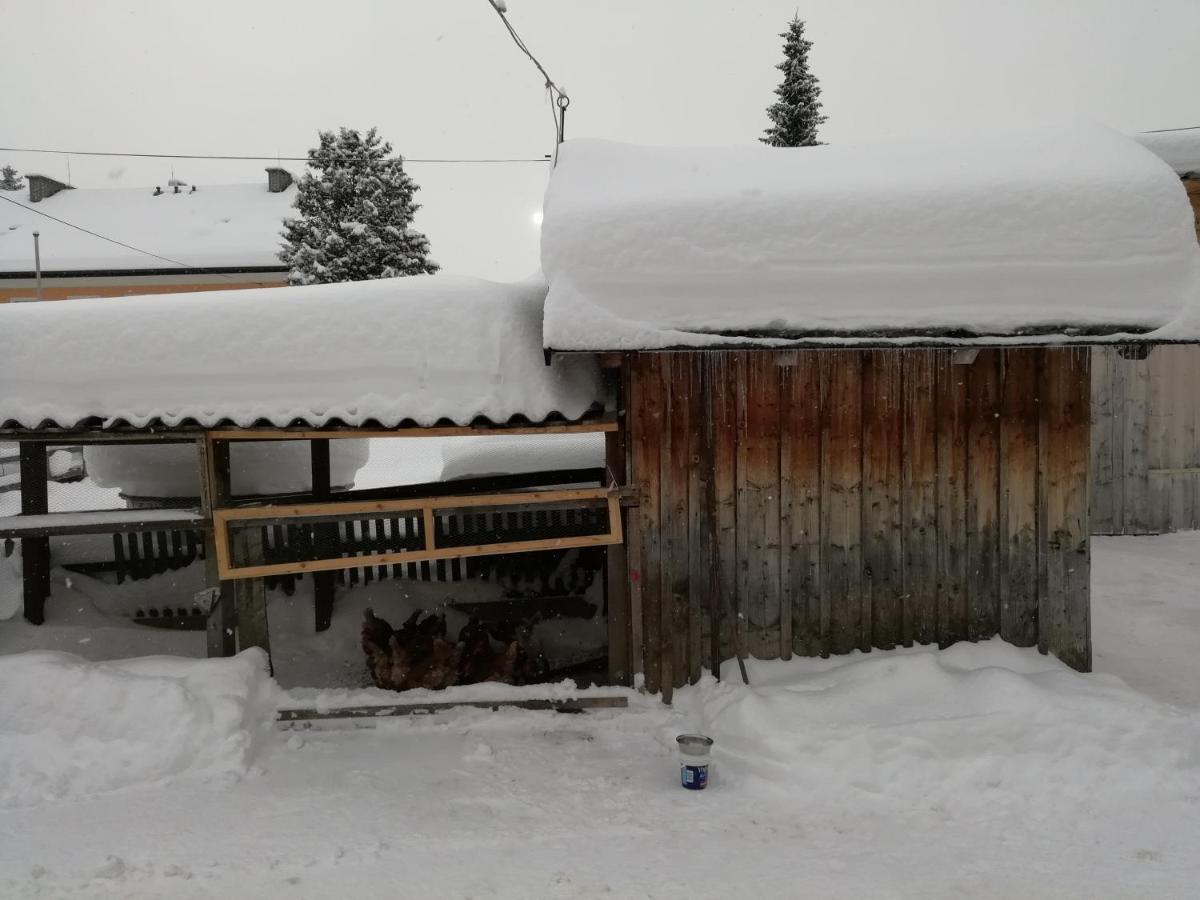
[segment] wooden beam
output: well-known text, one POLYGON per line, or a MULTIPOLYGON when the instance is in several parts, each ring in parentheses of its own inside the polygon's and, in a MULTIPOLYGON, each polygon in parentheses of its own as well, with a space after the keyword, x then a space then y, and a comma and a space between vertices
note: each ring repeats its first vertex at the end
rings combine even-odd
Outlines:
POLYGON ((343 427, 326 429, 299 428, 295 429, 277 428, 216 429, 208 431, 210 439, 222 441, 305 440, 324 439, 422 438, 490 435, 494 436, 599 433, 617 431, 618 425, 613 416, 584 422, 513 426, 442 426, 398 428, 392 429, 343 427))
POLYGON ((178 518, 160 518, 138 517, 145 510, 115 510, 88 514, 67 512, 0 517, 0 539, 32 539, 56 536, 94 534, 114 534, 135 532, 185 530, 205 531, 210 527, 208 522, 194 515, 188 515, 183 510, 178 518))
MULTIPOLYGON (((215 599, 210 609, 206 625, 206 640, 207 652, 210 657, 231 657, 237 653, 234 583, 221 581, 220 555, 226 550, 225 537, 217 539, 213 527, 205 531, 204 545, 205 561, 205 584, 207 589, 216 589, 215 599)), ((211 522, 213 510, 229 502, 231 494, 228 445, 220 445, 221 449, 205 435, 197 441, 197 450, 201 490, 201 511, 211 522)))
MULTIPOLYGON (((24 616, 31 624, 39 625, 44 622, 46 601, 50 592, 50 549, 48 536, 32 536, 22 537, 22 551, 24 616)), ((48 471, 47 448, 39 444, 22 444, 20 448, 21 508, 23 516, 45 516, 48 511, 48 471)))
MULTIPOLYGON (((238 646, 240 652, 252 647, 259 647, 267 653, 269 669, 273 675, 270 645, 265 586, 262 578, 243 577, 235 585, 238 646)), ((259 529, 245 529, 233 537, 238 558, 250 560, 262 560, 262 535, 259 529)))
MULTIPOLYGON (((310 463, 312 499, 316 502, 327 502, 331 500, 331 489, 330 444, 328 439, 312 439, 310 443, 310 463)), ((313 573, 314 601, 314 629, 317 633, 327 630, 331 626, 335 588, 335 574, 331 572, 313 573)), ((312 526, 308 532, 313 541, 314 556, 317 547, 332 543, 337 535, 337 526, 325 523, 312 526)))
POLYGON ((283 722, 314 721, 344 719, 368 719, 415 715, 424 715, 461 708, 489 709, 494 711, 504 708, 513 708, 529 710, 549 710, 565 713, 582 712, 591 709, 626 709, 628 702, 625 696, 588 696, 570 699, 535 699, 417 703, 401 703, 389 705, 345 707, 328 709, 303 708, 295 709, 282 709, 277 712, 277 720, 283 722))

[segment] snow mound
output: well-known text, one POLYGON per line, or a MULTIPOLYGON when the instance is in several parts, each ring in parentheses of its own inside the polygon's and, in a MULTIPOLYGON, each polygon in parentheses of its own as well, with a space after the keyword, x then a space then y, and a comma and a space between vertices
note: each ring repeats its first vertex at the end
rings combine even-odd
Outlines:
POLYGON ((273 728, 275 687, 266 672, 265 654, 253 649, 231 659, 193 660, 169 657, 153 657, 93 664, 73 655, 43 651, 0 656, 0 806, 28 806, 54 799, 76 798, 175 777, 237 777, 247 773, 259 746, 273 728))
POLYGON ((409 419, 426 426, 445 419, 464 425, 481 416, 499 424, 519 415, 538 422, 557 412, 570 419, 584 415, 602 396, 596 362, 570 358, 546 365, 540 344, 545 283, 538 281, 507 285, 466 278, 435 275, 318 286, 190 293, 0 305, 0 419, 34 428, 48 420, 67 427, 93 417, 142 427, 158 419, 169 426, 195 421, 207 427, 229 419, 243 427, 264 420, 283 427, 300 420, 316 427, 336 419, 353 426, 374 420, 389 428, 409 419))
POLYGON ((600 467, 605 464, 605 436, 601 433, 482 437, 467 437, 447 440, 442 444, 443 480, 485 476, 600 467))
POLYGON ((749 663, 750 687, 743 685, 734 664, 720 684, 708 676, 703 683, 677 691, 672 705, 690 716, 699 730, 715 738, 716 770, 726 783, 772 793, 793 792, 810 808, 844 805, 850 797, 883 807, 965 814, 995 812, 995 807, 1020 805, 1036 818, 1062 808, 1086 807, 1096 814, 1121 807, 1130 795, 1200 799, 1200 722, 1140 695, 1112 676, 1082 675, 1035 651, 1015 648, 996 639, 982 644, 959 644, 944 651, 929 649, 862 654, 847 659, 749 663))
POLYGON ((877 333, 1008 335, 1031 331, 1152 329, 1164 325, 1200 296, 1200 256, 1188 201, 1179 180, 1161 160, 1134 141, 1106 128, 1082 127, 890 145, 842 145, 799 148, 649 148, 598 141, 567 141, 546 193, 541 260, 548 285, 544 345, 561 350, 629 350, 877 333))
POLYGON ((1134 139, 1157 155, 1180 175, 1190 175, 1200 178, 1200 127, 1176 131, 1135 134, 1134 139))

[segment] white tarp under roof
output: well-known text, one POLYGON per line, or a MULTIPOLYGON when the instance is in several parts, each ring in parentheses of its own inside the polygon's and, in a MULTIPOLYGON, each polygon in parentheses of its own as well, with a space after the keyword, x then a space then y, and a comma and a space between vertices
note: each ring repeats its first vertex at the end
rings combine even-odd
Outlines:
POLYGON ((408 420, 424 426, 445 420, 464 425, 480 418, 499 424, 518 417, 536 422, 557 415, 570 419, 581 417, 602 400, 596 361, 585 358, 558 360, 548 367, 540 344, 544 285, 537 281, 508 285, 467 278, 435 275, 334 285, 0 304, 0 422, 34 428, 51 422, 66 428, 93 419, 142 427, 149 423, 214 425, 227 420, 243 426, 265 421, 281 427, 298 420, 311 425, 380 423, 387 428, 408 420))
POLYGON ((546 197, 542 244, 542 267, 549 285, 543 342, 555 350, 609 350, 772 343, 809 338, 850 344, 870 334, 905 340, 934 336, 1136 333, 1166 326, 1200 298, 1200 254, 1188 201, 1178 178, 1163 161, 1129 138, 1095 125, 1045 131, 900 144, 795 148, 650 148, 596 141, 569 141, 563 146, 546 197))

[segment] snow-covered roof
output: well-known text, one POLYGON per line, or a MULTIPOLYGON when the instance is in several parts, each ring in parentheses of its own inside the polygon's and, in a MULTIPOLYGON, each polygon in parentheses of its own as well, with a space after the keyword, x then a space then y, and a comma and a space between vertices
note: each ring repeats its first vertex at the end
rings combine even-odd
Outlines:
POLYGON ((192 268, 241 268, 282 267, 278 255, 283 218, 294 213, 295 186, 279 193, 269 193, 265 178, 261 184, 199 185, 193 194, 190 185, 177 194, 169 187, 156 197, 152 188, 122 189, 81 188, 61 191, 35 204, 30 202, 28 189, 3 195, 26 207, 0 202, 0 273, 34 271, 33 231, 39 231, 42 272, 156 270, 182 267, 105 241, 38 214, 44 213, 192 268))
POLYGON ((345 284, 8 304, 0 305, 0 425, 31 428, 99 422, 132 426, 235 423, 380 425, 491 422, 581 417, 602 402, 597 363, 589 358, 558 360, 548 367, 540 344, 544 285, 537 281, 513 285, 436 275, 345 284))
POLYGON ((569 141, 563 146, 546 197, 542 242, 542 266, 549 285, 543 342, 555 350, 608 350, 785 343, 798 340, 842 342, 947 337, 1139 333, 1165 325, 1200 298, 1200 256, 1188 201, 1179 180, 1162 161, 1128 138, 1100 127, 1083 126, 1050 131, 881 146, 764 147, 683 149, 650 148, 596 141, 569 141))
POLYGON ((1156 154, 1175 170, 1181 176, 1189 175, 1200 178, 1200 126, 1176 131, 1144 133, 1133 136, 1135 140, 1156 154))

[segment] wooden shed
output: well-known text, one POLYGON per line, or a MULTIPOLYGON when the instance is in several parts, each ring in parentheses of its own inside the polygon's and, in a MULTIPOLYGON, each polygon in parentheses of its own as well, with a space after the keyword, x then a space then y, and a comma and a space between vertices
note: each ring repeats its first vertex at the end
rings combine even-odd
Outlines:
POLYGON ((1121 346, 1127 356, 1142 356, 1150 344, 1200 338, 1194 323, 1167 326, 1200 300, 1200 259, 1184 194, 1168 170, 1132 142, 1107 132, 896 148, 885 174, 863 170, 869 155, 853 149, 665 150, 567 142, 548 191, 542 253, 548 288, 544 341, 558 355, 601 351, 617 401, 619 431, 609 441, 609 463, 637 507, 626 511, 625 547, 611 549, 609 615, 628 626, 609 654, 666 696, 733 656, 772 659, 993 638, 1038 648, 1085 672, 1091 668, 1089 498, 1092 345, 1121 346), (1079 167, 1104 184, 1103 201, 1080 196, 1079 167))

